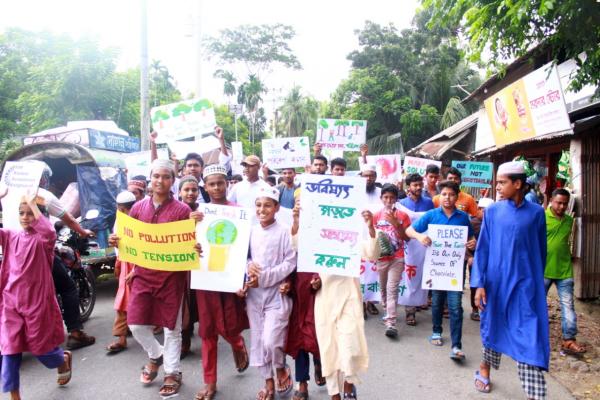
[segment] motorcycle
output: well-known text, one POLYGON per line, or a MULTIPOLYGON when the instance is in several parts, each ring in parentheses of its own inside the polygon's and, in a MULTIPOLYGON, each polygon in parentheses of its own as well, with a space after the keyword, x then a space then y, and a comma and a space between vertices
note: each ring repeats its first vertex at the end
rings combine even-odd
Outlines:
MULTIPOLYGON (((95 247, 99 247, 98 244, 86 238, 82 238, 77 232, 73 231, 60 221, 55 224, 55 228, 57 232, 57 239, 55 249, 56 253, 61 259, 67 268, 69 275, 75 283, 79 296, 80 320, 84 322, 89 319, 95 305, 96 297, 96 289, 95 274, 90 266, 82 262, 82 256, 90 255, 90 248, 95 247)), ((85 221, 98 217, 98 210, 90 210, 80 222, 83 225, 85 221)), ((58 295, 59 306, 63 309, 60 295, 58 295)))

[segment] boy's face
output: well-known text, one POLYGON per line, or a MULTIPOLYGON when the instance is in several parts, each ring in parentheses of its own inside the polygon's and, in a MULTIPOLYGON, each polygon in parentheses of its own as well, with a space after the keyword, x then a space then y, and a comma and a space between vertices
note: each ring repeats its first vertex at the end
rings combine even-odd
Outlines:
POLYGON ((416 197, 420 197, 422 193, 423 187, 423 181, 418 181, 416 182, 411 182, 409 186, 409 190, 411 194, 412 194, 416 197))
POLYGON ((281 174, 283 182, 289 185, 293 184, 296 174, 294 169, 284 169, 281 174))
POLYGON ((461 183, 461 177, 457 176, 459 175, 453 175, 455 174, 448 173, 447 178, 448 181, 451 181, 457 183, 460 187, 461 183))
POLYGON ((219 174, 214 174, 216 175, 211 175, 206 178, 204 187, 210 197, 211 201, 220 201, 224 199, 226 195, 227 191, 227 184, 226 177, 219 174))
POLYGON ((152 171, 151 181, 152 193, 159 195, 165 195, 169 193, 173 184, 173 171, 166 168, 157 168, 152 171))
POLYGON ((203 168, 199 161, 195 159, 189 159, 186 163, 184 167, 184 175, 191 175, 195 177, 200 181, 203 169, 203 168))
POLYGON ((325 174, 326 170, 327 170, 327 166, 323 160, 318 159, 314 159, 312 165, 312 170, 311 172, 315 174, 325 174))
POLYGON ((179 194, 183 202, 187 204, 193 204, 197 202, 199 192, 198 185, 193 182, 187 182, 180 188, 180 192, 179 194))
POLYGON ((443 188, 440 194, 441 205, 445 208, 454 208, 458 197, 456 193, 452 189, 448 188, 443 188))
POLYGON ((345 170, 346 168, 341 165, 335 165, 332 169, 332 175, 337 176, 344 176, 345 174, 345 170))
POLYGON ((431 188, 435 187, 439 179, 439 174, 431 173, 427 173, 425 177, 427 184, 428 187, 431 188))
POLYGON ((19 220, 20 224, 23 229, 28 230, 35 219, 34 215, 31 209, 28 204, 22 202, 19 206, 19 220))
POLYGON ((124 205, 120 204, 117 204, 117 207, 118 211, 123 213, 127 215, 129 214, 130 209, 124 205))
POLYGON ((265 197, 258 197, 255 202, 256 210, 256 214, 259 221, 263 226, 268 225, 273 222, 275 218, 275 214, 279 211, 279 204, 271 198, 265 197))
POLYGON ((389 192, 386 192, 381 195, 381 199, 383 204, 386 208, 390 209, 394 207, 397 201, 397 197, 393 194, 389 192))
POLYGON ((496 182, 496 192, 500 195, 501 199, 511 199, 522 187, 522 180, 516 180, 513 182, 508 176, 504 175, 497 175, 496 182))

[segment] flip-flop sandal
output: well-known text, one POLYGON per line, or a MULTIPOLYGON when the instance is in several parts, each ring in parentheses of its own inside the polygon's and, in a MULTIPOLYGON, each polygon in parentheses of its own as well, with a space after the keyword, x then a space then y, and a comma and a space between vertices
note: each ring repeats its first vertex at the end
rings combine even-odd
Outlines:
POLYGON ((214 399, 216 395, 216 391, 214 391, 202 390, 195 395, 194 400, 212 400, 214 399))
POLYGON ((63 386, 67 385, 70 381, 72 376, 72 353, 69 351, 64 351, 64 355, 66 355, 67 356, 65 361, 67 362, 67 371, 60 373, 57 374, 57 383, 59 386, 63 386))
POLYGON ((163 384, 161 386, 159 390, 159 394, 162 399, 169 399, 175 397, 179 395, 179 391, 182 384, 182 373, 180 372, 178 373, 170 374, 166 374, 164 378, 163 384), (165 383, 167 378, 172 378, 174 382, 170 383, 165 383), (166 389, 170 391, 167 393, 160 393, 166 389))
POLYGON ((368 302, 366 308, 368 313, 372 315, 378 315, 379 313, 379 311, 375 305, 375 304, 368 302))
POLYGON ((243 351, 236 352, 236 351, 233 352, 234 362, 238 373, 242 373, 249 368, 249 360, 248 353, 244 342, 243 344, 243 351), (239 358, 242 357, 242 359, 239 358))
POLYGON ((435 346, 443 346, 443 340, 441 334, 435 333, 433 333, 429 338, 430 345, 431 344, 435 346))
POLYGON ((315 377, 315 384, 318 386, 322 387, 322 386, 326 385, 326 378, 322 376, 322 368, 320 364, 316 364, 314 365, 315 377))
POLYGON ((142 366, 142 373, 140 377, 140 382, 145 385, 151 384, 156 378, 158 374, 158 369, 163 363, 163 355, 157 359, 150 359, 149 363, 157 366, 157 370, 153 371, 146 365, 142 366))
POLYGON ((453 360, 457 361, 461 361, 465 359, 465 355, 463 351, 460 349, 456 347, 454 347, 451 352, 450 354, 450 358, 453 360))
POLYGON ((291 375, 291 370, 290 368, 286 366, 286 371, 287 377, 285 380, 287 387, 281 387, 281 383, 279 379, 276 379, 276 383, 275 387, 276 391, 279 395, 286 395, 290 393, 293 388, 293 383, 291 375))
POLYGON ((357 395, 356 386, 354 385, 352 385, 352 389, 351 393, 348 393, 344 392, 343 400, 357 400, 357 395))
POLYGON ((474 321, 480 321, 480 314, 477 312, 472 312, 470 315, 470 319, 474 321))
POLYGON ((307 400, 309 399, 309 395, 308 392, 305 392, 295 391, 293 395, 292 400, 307 400))
POLYGON ((258 393, 256 399, 257 400, 274 400, 275 397, 274 392, 270 391, 268 391, 265 389, 261 389, 258 393))
POLYGON ((475 386, 476 390, 482 393, 490 393, 491 389, 491 386, 489 378, 484 378, 486 377, 481 376, 480 371, 476 371, 474 376, 475 382, 475 386), (484 387, 478 387, 477 384, 478 380, 483 386, 484 387))
POLYGON ((406 316, 405 320, 406 324, 406 325, 411 326, 416 326, 416 318, 414 314, 413 314, 406 316))
POLYGON ((106 347, 106 352, 107 350, 108 354, 116 354, 123 351, 127 349, 127 346, 125 346, 117 342, 113 342, 106 347))

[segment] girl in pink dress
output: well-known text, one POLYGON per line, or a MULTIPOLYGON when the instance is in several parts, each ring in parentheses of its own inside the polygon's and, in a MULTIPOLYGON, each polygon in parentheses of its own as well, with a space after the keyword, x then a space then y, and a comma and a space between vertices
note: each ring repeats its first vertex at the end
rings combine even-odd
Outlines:
MULTIPOLYGON (((35 202, 36 195, 28 195, 19 207, 19 221, 23 229, 19 232, 0 228, 0 244, 3 250, 3 257, 0 269, 0 342, 2 391, 11 393, 11 400, 20 400, 20 380, 19 371, 23 352, 31 352, 48 368, 58 368, 58 385, 65 385, 70 381, 72 357, 71 353, 59 347, 65 340, 61 313, 56 299, 52 275, 52 265, 56 232, 48 220, 42 215, 35 202)), ((0 198, 7 194, 5 189, 0 198)))

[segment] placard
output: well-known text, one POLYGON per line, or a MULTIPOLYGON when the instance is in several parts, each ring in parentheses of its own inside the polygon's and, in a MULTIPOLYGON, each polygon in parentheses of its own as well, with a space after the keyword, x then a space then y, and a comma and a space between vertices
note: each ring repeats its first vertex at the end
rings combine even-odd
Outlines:
POLYGON ((363 296, 363 301, 368 301, 377 302, 381 301, 381 293, 379 281, 379 275, 377 271, 376 264, 374 261, 362 260, 360 270, 360 280, 361 292, 363 296))
POLYGON ((42 163, 6 161, 1 179, 2 187, 8 187, 7 195, 2 200, 2 223, 4 228, 16 230, 22 230, 21 226, 19 222, 19 206, 22 200, 22 197, 28 193, 36 193, 38 188, 44 167, 42 163))
POLYGON ((377 174, 377 181, 383 183, 395 183, 402 179, 401 168, 401 160, 400 155, 397 154, 393 155, 367 155, 367 163, 375 165, 377 174))
MULTIPOLYGON (((420 306, 427 303, 427 291, 422 289, 421 285, 426 248, 417 240, 412 239, 405 243, 404 251, 405 255, 405 266, 399 286, 399 297, 398 304, 408 306, 420 306)), ((397 208, 408 215, 411 221, 411 224, 425 214, 424 212, 414 212, 398 203, 397 208)))
POLYGON ((191 288, 204 290, 226 292, 236 292, 243 287, 249 245, 251 218, 254 213, 252 209, 239 207, 210 204, 201 204, 197 210, 205 214, 202 222, 196 225, 196 236, 202 247, 203 253, 200 262, 200 269, 191 272, 191 288))
POLYGON ((463 291, 464 260, 466 247, 466 243, 468 239, 468 227, 464 226, 429 224, 427 233, 433 244, 427 248, 425 256, 422 284, 422 289, 457 291, 463 291))
POLYGON ((262 148, 263 162, 273 169, 289 168, 304 167, 311 164, 310 149, 308 137, 290 137, 288 138, 262 139, 262 148))
POLYGON ((479 188, 491 188, 493 177, 493 163, 489 162, 480 162, 462 161, 452 160, 452 166, 460 171, 462 175, 461 182, 461 186, 479 188))
POLYGON ((116 233, 119 238, 119 258, 145 268, 171 272, 192 270, 200 268, 199 257, 194 247, 196 242, 195 221, 191 219, 175 222, 152 224, 140 221, 121 212, 117 212, 116 227, 116 233))
POLYGON ((359 151, 360 145, 366 143, 367 120, 331 119, 320 119, 317 121, 316 142, 321 144, 322 148, 332 148, 347 151, 359 151))
POLYGON ((403 171, 405 176, 410 174, 417 173, 422 176, 425 176, 427 166, 431 164, 435 165, 441 168, 442 164, 441 161, 431 160, 429 159, 406 156, 404 160, 403 171))
MULTIPOLYGON (((137 152, 128 154, 125 158, 125 163, 127 170, 128 180, 135 176, 142 175, 149 178, 150 174, 151 153, 148 149, 148 151, 137 152)), ((165 148, 161 148, 157 150, 158 159, 169 159, 168 149, 165 148)))
POLYGON ((366 193, 366 182, 364 178, 356 177, 303 174, 301 182, 301 207, 299 233, 298 272, 312 272, 356 277, 360 275, 360 262, 363 239, 363 228, 365 223, 361 214, 367 202, 366 193))
POLYGON ((213 132, 216 125, 215 113, 212 103, 206 99, 193 99, 176 103, 155 107, 151 109, 151 119, 153 128, 157 133, 156 143, 165 143, 203 134, 213 132))

